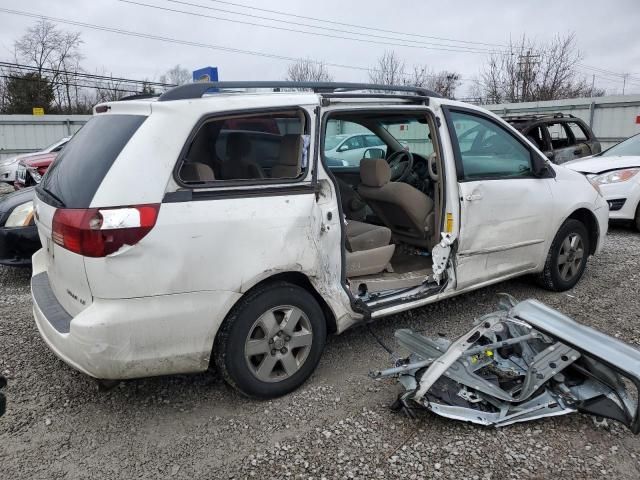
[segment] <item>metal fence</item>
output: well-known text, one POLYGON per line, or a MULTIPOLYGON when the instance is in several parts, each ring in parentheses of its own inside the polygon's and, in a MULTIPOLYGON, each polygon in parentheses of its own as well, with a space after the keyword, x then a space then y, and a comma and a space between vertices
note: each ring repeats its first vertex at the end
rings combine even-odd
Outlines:
POLYGON ((589 98, 583 98, 547 101, 504 104, 484 105, 483 107, 499 115, 514 114, 541 114, 560 113, 571 114, 584 120, 591 128, 596 136, 601 142, 603 149, 615 144, 635 134, 640 133, 640 95, 620 95, 589 98))
POLYGON ((62 138, 74 134, 91 116, 89 115, 44 115, 40 116, 24 115, 0 115, 0 159, 40 150, 62 138))

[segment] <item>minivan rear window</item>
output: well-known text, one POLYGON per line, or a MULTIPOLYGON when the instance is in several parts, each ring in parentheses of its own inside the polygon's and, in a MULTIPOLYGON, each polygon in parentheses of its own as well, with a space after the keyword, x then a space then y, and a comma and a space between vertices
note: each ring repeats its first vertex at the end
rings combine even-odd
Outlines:
POLYGON ((60 153, 43 178, 39 188, 62 203, 65 208, 88 208, 101 182, 124 147, 147 117, 140 115, 127 115, 114 114, 95 116, 88 121, 74 136, 60 153))

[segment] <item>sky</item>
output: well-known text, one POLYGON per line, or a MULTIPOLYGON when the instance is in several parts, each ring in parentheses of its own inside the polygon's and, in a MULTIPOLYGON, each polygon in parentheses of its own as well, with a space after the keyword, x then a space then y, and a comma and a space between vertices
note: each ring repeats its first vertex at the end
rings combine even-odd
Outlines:
POLYGON ((218 66, 221 80, 267 80, 284 79, 287 67, 295 58, 310 58, 339 66, 328 66, 335 81, 368 81, 367 71, 386 50, 393 50, 410 69, 415 65, 425 65, 433 71, 448 70, 460 73, 463 80, 458 96, 463 96, 483 67, 489 51, 502 49, 508 41, 525 35, 539 42, 546 42, 558 34, 575 33, 577 46, 583 55, 579 71, 590 83, 595 73, 595 85, 612 94, 622 93, 623 74, 630 74, 626 79, 626 93, 640 93, 640 0, 535 0, 432 1, 332 0, 317 1, 273 0, 262 2, 247 0, 20 0, 0 0, 0 61, 12 61, 13 44, 37 18, 1 11, 7 9, 21 12, 206 45, 193 46, 92 29, 87 25, 72 25, 53 20, 62 30, 79 31, 82 35, 83 68, 90 72, 107 72, 119 77, 156 80, 172 66, 179 64, 190 71, 204 66, 218 66), (222 50, 210 47, 256 52, 265 56, 222 50), (281 30, 236 22, 275 26, 287 30, 281 30), (327 20, 331 23, 297 17, 291 15, 327 20), (197 15, 189 15, 174 10, 191 11, 197 15), (282 12, 290 15, 262 11, 258 9, 282 12), (316 34, 289 31, 302 30, 316 34), (160 10, 149 5, 173 10, 160 10))

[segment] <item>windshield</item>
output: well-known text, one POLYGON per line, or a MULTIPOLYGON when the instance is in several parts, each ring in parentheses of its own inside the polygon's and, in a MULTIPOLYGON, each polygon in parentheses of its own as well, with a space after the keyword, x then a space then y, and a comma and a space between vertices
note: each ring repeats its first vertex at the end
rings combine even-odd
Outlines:
POLYGON ((612 156, 640 156, 640 133, 610 148, 602 153, 601 156, 605 157, 612 156))
POLYGON ((434 151, 430 133, 429 126, 424 117, 409 117, 405 118, 397 118, 386 120, 382 120, 380 123, 383 128, 400 143, 405 150, 408 150, 412 153, 424 156, 429 156, 434 151))

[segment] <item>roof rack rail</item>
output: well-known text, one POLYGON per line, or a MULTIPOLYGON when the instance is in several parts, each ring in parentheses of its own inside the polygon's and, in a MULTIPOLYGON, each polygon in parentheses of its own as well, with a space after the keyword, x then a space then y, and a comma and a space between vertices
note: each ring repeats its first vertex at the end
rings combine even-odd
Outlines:
POLYGON ((508 113, 502 116, 508 120, 530 120, 534 119, 555 118, 577 118, 572 114, 559 112, 555 113, 533 113, 529 114, 523 113, 508 113))
POLYGON ((278 91, 285 89, 308 89, 318 93, 331 93, 364 90, 376 92, 406 92, 425 97, 442 97, 438 94, 425 88, 409 86, 387 85, 356 83, 328 82, 301 82, 279 81, 222 81, 220 82, 199 82, 182 85, 167 91, 158 97, 158 101, 167 101, 200 98, 208 91, 212 89, 235 89, 258 88, 268 88, 278 91))

